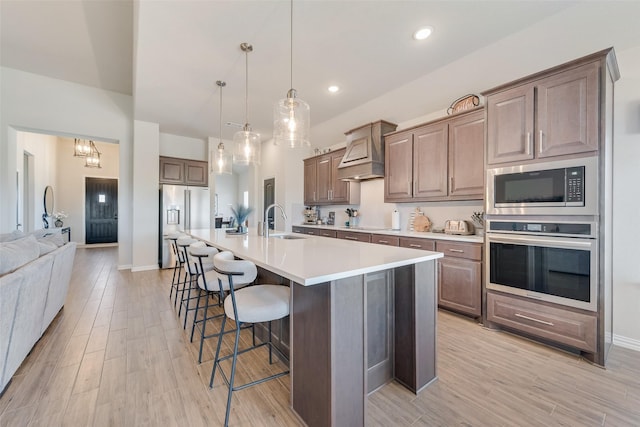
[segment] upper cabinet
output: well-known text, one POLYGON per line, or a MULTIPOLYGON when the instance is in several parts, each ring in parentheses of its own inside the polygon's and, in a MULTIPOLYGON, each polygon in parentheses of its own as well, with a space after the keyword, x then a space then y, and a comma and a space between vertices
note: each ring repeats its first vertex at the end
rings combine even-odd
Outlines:
POLYGON ((598 151, 599 138, 600 84, 600 61, 595 61, 583 65, 574 64, 561 70, 555 69, 546 74, 541 73, 528 80, 517 82, 485 93, 487 109, 487 165, 504 163, 541 160, 549 157, 571 155, 598 151))
POLYGON ((208 162, 167 157, 160 156, 159 161, 159 183, 164 184, 189 185, 192 186, 208 186, 208 162))
POLYGON ((341 149, 304 160, 304 201, 305 205, 357 204, 359 204, 360 198, 359 183, 343 181, 338 178, 338 167, 345 153, 346 149, 341 149))
POLYGON ((402 202, 452 200, 465 200, 482 199, 484 192, 484 112, 480 109, 465 113, 407 130, 402 131, 385 136, 385 202, 402 202))

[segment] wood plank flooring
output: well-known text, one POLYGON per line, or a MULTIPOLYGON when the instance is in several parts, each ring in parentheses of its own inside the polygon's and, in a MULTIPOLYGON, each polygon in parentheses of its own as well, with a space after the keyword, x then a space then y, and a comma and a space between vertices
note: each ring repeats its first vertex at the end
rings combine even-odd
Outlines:
MULTIPOLYGON (((23 363, 0 400, 0 426, 213 426, 223 424, 227 394, 226 387, 218 375, 213 390, 208 389, 214 340, 208 340, 201 365, 197 365, 198 337, 189 343, 190 318, 186 332, 169 297, 170 271, 129 272, 116 270, 117 248, 84 248, 78 249, 68 298, 63 309, 23 363)), ((606 370, 593 366, 574 356, 505 333, 486 330, 467 319, 440 311, 438 319, 438 380, 416 396, 394 382, 369 397, 367 409, 367 426, 640 426, 640 353, 617 347, 612 349, 606 370)), ((289 377, 287 376, 234 393, 230 425, 235 426, 297 426, 301 424, 289 407, 289 377)), ((239 364, 238 381, 244 381, 282 366, 270 366, 265 355, 251 352, 239 364)), ((230 339, 225 339, 225 351, 229 350, 230 339)))

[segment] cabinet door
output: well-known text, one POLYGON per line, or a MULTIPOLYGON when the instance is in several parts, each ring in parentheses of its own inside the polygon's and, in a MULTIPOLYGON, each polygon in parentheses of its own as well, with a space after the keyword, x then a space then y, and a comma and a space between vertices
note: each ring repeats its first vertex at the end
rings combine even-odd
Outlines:
POLYGON ((528 84, 491 95, 487 97, 487 148, 488 152, 487 164, 495 164, 516 161, 533 159, 534 154, 533 150, 534 88, 533 84, 528 84))
POLYGON ((330 199, 333 204, 345 202, 347 205, 349 202, 349 182, 338 179, 338 167, 341 162, 346 150, 339 150, 331 154, 331 159, 332 163, 331 168, 331 187, 330 199))
POLYGON ((413 197, 417 199, 442 198, 447 196, 447 187, 448 166, 447 157, 448 123, 436 123, 436 124, 425 126, 417 129, 413 132, 414 136, 413 150, 414 154, 413 175, 413 197))
POLYGON ((185 179, 184 171, 185 165, 184 160, 166 157, 159 157, 159 182, 165 184, 185 184, 185 179))
POLYGON ((481 316, 481 263, 464 259, 445 257, 438 260, 438 304, 443 307, 452 309, 457 311, 475 316, 481 316))
POLYGON ((316 187, 317 179, 317 163, 315 158, 311 159, 304 160, 304 201, 305 205, 313 205, 316 203, 317 193, 316 187))
POLYGON ((462 196, 466 199, 477 198, 482 200, 484 193, 484 113, 481 111, 449 122, 449 197, 462 196))
POLYGON ((200 186, 208 186, 208 163, 203 161, 185 160, 185 182, 187 185, 200 186))
POLYGON ((317 203, 322 203, 327 204, 330 200, 330 191, 332 183, 332 173, 331 175, 332 164, 331 155, 325 155, 317 159, 317 172, 316 197, 317 203))
POLYGON ((598 151, 599 87, 599 63, 591 63, 542 80, 536 85, 537 95, 537 120, 536 143, 537 151, 536 155, 540 158, 594 151, 598 151))
POLYGON ((399 133, 385 138, 385 201, 402 200, 410 200, 412 196, 412 182, 413 148, 412 150, 413 139, 411 133, 399 133))

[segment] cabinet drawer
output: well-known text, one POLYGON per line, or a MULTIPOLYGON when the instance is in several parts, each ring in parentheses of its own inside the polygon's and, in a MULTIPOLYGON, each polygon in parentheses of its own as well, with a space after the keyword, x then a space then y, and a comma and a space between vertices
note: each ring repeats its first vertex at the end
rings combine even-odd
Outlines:
POLYGON ((399 246, 408 248, 412 248, 433 251, 435 250, 435 241, 427 239, 418 238, 414 238, 400 237, 399 240, 399 246))
POLYGON ((295 233, 304 233, 306 232, 306 228, 305 227, 293 226, 292 227, 292 232, 295 233))
POLYGON ((463 243, 448 241, 439 241, 436 242, 436 251, 444 253, 446 256, 469 259, 478 261, 482 260, 482 244, 463 243))
POLYGON ((491 322, 519 330, 526 333, 590 352, 597 352, 597 318, 595 313, 589 313, 546 303, 542 303, 519 297, 491 292, 487 292, 487 320, 491 322))
POLYGON ((322 229, 318 229, 316 235, 322 236, 325 237, 336 238, 337 232, 338 231, 322 229))
POLYGON ((365 242, 369 243, 371 240, 371 234, 365 233, 350 232, 342 231, 337 231, 336 233, 336 237, 340 239, 343 239, 356 241, 365 242))
POLYGON ((399 237, 379 234, 372 234, 371 237, 371 243, 375 243, 380 244, 392 246, 399 246, 399 237))

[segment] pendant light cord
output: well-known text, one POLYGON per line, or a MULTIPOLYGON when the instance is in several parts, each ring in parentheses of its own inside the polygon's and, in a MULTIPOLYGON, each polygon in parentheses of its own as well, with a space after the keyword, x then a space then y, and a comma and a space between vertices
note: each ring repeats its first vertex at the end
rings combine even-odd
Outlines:
POLYGON ((293 0, 291 0, 290 5, 290 88, 293 88, 293 0))
POLYGON ((222 132, 222 91, 224 82, 220 82, 220 104, 219 123, 219 142, 222 143, 222 136, 221 138, 222 132))
POLYGON ((249 94, 248 87, 248 51, 245 51, 245 59, 246 57, 245 66, 246 64, 245 71, 245 122, 245 126, 248 126, 248 92, 249 94))

